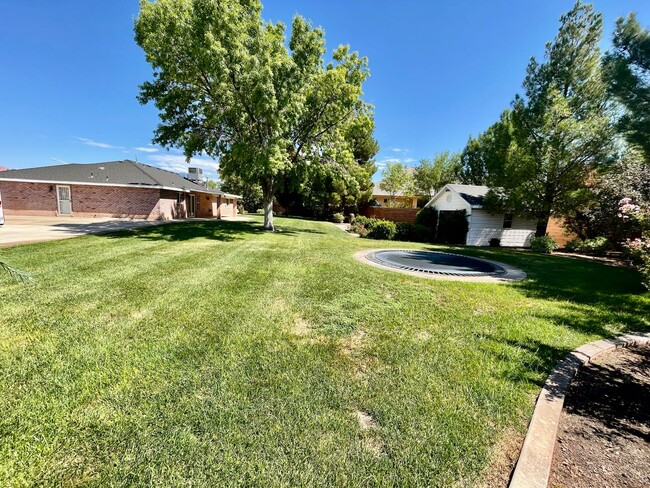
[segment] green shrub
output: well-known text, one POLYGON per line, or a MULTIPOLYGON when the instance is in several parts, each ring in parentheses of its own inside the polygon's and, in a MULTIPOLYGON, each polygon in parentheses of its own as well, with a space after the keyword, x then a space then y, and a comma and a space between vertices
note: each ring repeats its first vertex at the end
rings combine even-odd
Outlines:
POLYGON ((582 251, 586 253, 593 254, 597 256, 604 256, 607 252, 612 250, 613 246, 609 240, 605 237, 600 236, 595 238, 585 240, 582 244, 582 251))
POLYGON ((367 237, 369 232, 368 229, 363 226, 359 225, 352 225, 350 229, 350 232, 358 234, 361 237, 367 237))
POLYGON ((543 236, 541 237, 533 237, 530 242, 531 248, 534 252, 549 254, 554 250, 558 248, 556 241, 552 237, 548 236, 543 236))
POLYGON ((372 227, 377 220, 378 219, 374 219, 363 216, 356 216, 353 222, 351 222, 355 225, 362 226, 368 229, 372 227))
POLYGON ((425 207, 416 214, 416 218, 415 222, 416 224, 428 227, 430 229, 435 230, 437 226, 438 216, 438 212, 432 207, 425 207))
POLYGON ((345 219, 343 214, 339 212, 340 213, 334 213, 332 216, 332 221, 336 223, 343 223, 345 219))
POLYGON ((595 238, 583 240, 576 238, 566 244, 566 248, 572 251, 582 252, 598 256, 604 256, 609 251, 613 250, 614 246, 606 237, 600 236, 595 238))
POLYGON ((396 233, 396 225, 394 222, 383 220, 376 220, 376 221, 369 230, 367 237, 374 239, 392 240, 396 233))
POLYGON ((373 219, 363 216, 355 216, 355 217, 351 224, 350 231, 357 234, 362 237, 367 237, 370 230, 374 225, 377 221, 377 219, 373 219))
POLYGON ((573 251, 582 251, 583 245, 583 240, 579 238, 575 238, 565 244, 565 248, 568 250, 573 251))
POLYGON ((396 231, 394 240, 417 242, 430 242, 433 238, 433 231, 424 225, 401 222, 396 224, 396 231))
POLYGON ((501 239, 499 238, 491 238, 489 241, 489 247, 501 247, 501 239))

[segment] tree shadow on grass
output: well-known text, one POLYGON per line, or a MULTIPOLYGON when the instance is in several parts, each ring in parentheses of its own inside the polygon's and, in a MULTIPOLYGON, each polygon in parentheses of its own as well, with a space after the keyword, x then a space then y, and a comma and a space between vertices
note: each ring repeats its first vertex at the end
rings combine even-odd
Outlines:
MULTIPOLYGON (((161 240, 173 242, 180 241, 187 241, 197 239, 204 239, 228 242, 240 239, 256 234, 262 234, 266 232, 260 223, 253 221, 232 221, 216 220, 190 220, 137 228, 106 234, 107 238, 114 238, 135 237, 148 240, 161 240)), ((293 236, 306 233, 314 233, 321 234, 322 232, 310 229, 304 229, 282 226, 272 235, 293 236)))
MULTIPOLYGON (((508 285, 527 297, 555 303, 555 307, 540 307, 531 311, 531 315, 554 325, 586 335, 609 338, 628 332, 648 331, 650 314, 650 294, 641 284, 640 276, 635 270, 591 261, 563 257, 542 255, 524 251, 465 248, 456 248, 450 251, 506 263, 524 270, 528 276, 526 280, 508 285)), ((552 370, 574 347, 553 346, 523 332, 515 338, 498 335, 482 337, 480 347, 502 359, 516 353, 523 358, 516 368, 504 373, 505 378, 511 381, 531 382, 542 387, 546 378, 539 375, 552 370)))
POLYGON ((560 303, 563 313, 555 315, 551 313, 540 314, 545 319, 555 321, 558 325, 571 328, 583 333, 594 334, 607 337, 614 333, 605 326, 614 322, 619 326, 617 331, 643 331, 649 327, 650 307, 650 293, 641 285, 641 277, 637 271, 626 267, 614 266, 592 261, 536 254, 531 252, 510 250, 482 250, 470 248, 452 251, 487 259, 496 260, 518 267, 527 273, 527 279, 510 285, 527 297, 560 303))
POLYGON ((504 371, 501 377, 510 382, 521 382, 534 384, 540 388, 544 386, 547 372, 551 370, 571 351, 567 348, 563 348, 550 345, 529 337, 522 340, 515 340, 496 336, 488 335, 480 338, 480 349, 485 352, 496 357, 500 362, 514 354, 518 356, 515 367, 504 371))
POLYGON ((127 230, 106 235, 106 237, 116 239, 127 237, 134 237, 147 240, 182 241, 197 239, 204 239, 220 241, 231 241, 242 238, 246 235, 262 231, 261 227, 254 222, 244 221, 207 220, 203 221, 183 221, 127 230))
MULTIPOLYGON (((536 263, 532 262, 538 258, 529 258, 528 271, 529 279, 513 285, 518 290, 528 297, 560 302, 562 311, 558 314, 547 313, 542 317, 558 324, 584 333, 607 337, 630 331, 644 331, 649 327, 650 307, 650 295, 641 284, 640 276, 635 270, 586 261, 549 257, 536 263)), ((522 261, 521 266, 525 269, 526 263, 522 261)))

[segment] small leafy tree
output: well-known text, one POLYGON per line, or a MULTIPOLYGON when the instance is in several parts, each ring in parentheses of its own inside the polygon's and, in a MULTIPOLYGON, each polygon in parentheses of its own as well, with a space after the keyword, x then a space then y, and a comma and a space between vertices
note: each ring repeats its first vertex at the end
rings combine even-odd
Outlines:
POLYGON ((470 137, 468 142, 461 155, 461 162, 460 179, 464 184, 482 185, 495 184, 495 182, 503 180, 505 168, 505 162, 508 160, 513 142, 511 111, 506 109, 502 114, 499 121, 494 124, 476 138, 470 137))
POLYGON ((446 151, 435 155, 432 160, 426 159, 422 159, 416 167, 413 177, 415 189, 418 195, 426 197, 430 200, 434 196, 435 192, 441 189, 444 185, 455 182, 459 179, 459 175, 461 168, 461 163, 460 154, 452 153, 446 151))
POLYGON ((220 160, 221 176, 236 175, 246 183, 258 185, 262 188, 265 230, 273 230, 273 200, 279 175, 295 167, 316 164, 340 166, 342 161, 353 160, 353 153, 342 129, 357 115, 372 115, 371 108, 361 100, 362 84, 369 75, 367 60, 339 45, 328 64, 323 59, 325 52, 324 32, 297 15, 293 20, 290 37, 287 42, 284 24, 263 21, 261 17, 262 6, 260 0, 140 0, 140 13, 135 23, 135 37, 154 70, 154 79, 141 84, 139 100, 142 104, 153 102, 159 111, 160 121, 153 140, 164 147, 176 146, 183 148, 186 158, 203 153, 220 160))
POLYGON ((413 195, 414 191, 414 183, 413 178, 407 166, 400 163, 388 163, 382 172, 382 179, 379 185, 381 189, 389 193, 389 195, 393 198, 398 195, 403 196, 413 195))
POLYGON ((637 204, 633 199, 626 197, 619 202, 619 217, 623 220, 631 220, 636 221, 642 230, 640 236, 633 238, 628 238, 623 244, 631 260, 632 264, 636 266, 642 276, 642 282, 645 287, 650 289, 650 206, 642 206, 637 204))

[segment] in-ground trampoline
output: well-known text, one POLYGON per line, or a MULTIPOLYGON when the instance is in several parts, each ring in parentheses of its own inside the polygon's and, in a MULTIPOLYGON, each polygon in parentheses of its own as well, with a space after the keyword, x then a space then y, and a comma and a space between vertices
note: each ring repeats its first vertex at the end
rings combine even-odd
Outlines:
POLYGON ((416 275, 426 276, 431 278, 469 280, 475 279, 481 281, 502 281, 521 280, 526 276, 523 271, 505 264, 483 259, 456 254, 433 251, 407 250, 390 250, 376 250, 357 253, 357 258, 369 264, 382 268, 405 272, 416 275))

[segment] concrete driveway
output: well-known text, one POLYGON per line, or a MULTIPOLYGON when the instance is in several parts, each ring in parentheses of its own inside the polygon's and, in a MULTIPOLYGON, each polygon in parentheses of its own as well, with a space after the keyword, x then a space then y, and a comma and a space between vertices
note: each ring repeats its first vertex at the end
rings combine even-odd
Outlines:
POLYGON ((63 239, 88 234, 98 234, 165 223, 165 221, 153 221, 113 218, 96 218, 20 216, 5 216, 5 224, 0 226, 0 247, 6 247, 29 243, 63 239))

